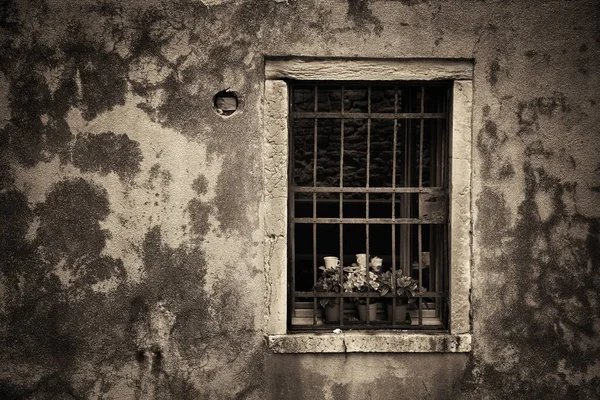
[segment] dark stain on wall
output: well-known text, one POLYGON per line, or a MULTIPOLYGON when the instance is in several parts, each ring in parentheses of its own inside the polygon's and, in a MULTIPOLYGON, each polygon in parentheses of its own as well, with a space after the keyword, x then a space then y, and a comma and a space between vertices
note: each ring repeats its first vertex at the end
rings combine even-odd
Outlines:
POLYGON ((7 189, 13 185, 14 183, 14 178, 12 175, 10 166, 7 164, 0 164, 0 191, 7 189))
POLYGON ((105 190, 81 178, 75 178, 56 183, 48 194, 45 202, 37 207, 36 211, 39 216, 39 225, 37 232, 36 244, 44 250, 44 258, 53 264, 58 263, 62 257, 66 257, 69 264, 90 256, 98 256, 104 247, 109 233, 101 228, 99 222, 105 219, 110 212, 107 194, 105 190))
POLYGON ((208 233, 210 226, 208 222, 208 219, 212 209, 210 205, 198 199, 191 199, 188 204, 188 210, 190 217, 191 232, 201 239, 208 233))
MULTIPOLYGON (((204 202, 197 198, 191 199, 188 204, 188 211, 190 215, 191 232, 199 238, 202 239, 208 232, 210 227, 208 221, 209 216, 212 210, 212 206, 208 203, 204 202)), ((208 180, 204 175, 200 175, 193 181, 192 186, 193 190, 200 196, 206 194, 208 189, 208 180)))
POLYGON ((26 236, 29 225, 33 218, 33 212, 28 205, 26 197, 21 192, 14 190, 8 190, 0 193, 0 258, 2 261, 0 264, 0 271, 8 286, 7 290, 8 300, 9 304, 17 299, 19 295, 20 281, 25 273, 26 275, 33 266, 35 259, 32 248, 26 240, 26 236))
POLYGON ((130 180, 140 171, 140 164, 143 158, 138 142, 132 140, 125 134, 116 134, 112 132, 103 132, 95 135, 88 133, 82 134, 78 134, 72 150, 72 159, 73 165, 77 167, 83 172, 97 172, 103 175, 114 172, 124 181, 130 180))
POLYGON ((498 82, 500 70, 501 70, 499 60, 497 56, 491 63, 489 67, 488 78, 488 80, 492 86, 495 86, 498 82))
POLYGON ((356 28, 362 31, 370 31, 371 27, 376 35, 381 35, 383 30, 383 26, 380 20, 374 16, 370 6, 371 0, 347 0, 348 6, 347 16, 354 24, 356 28))
MULTIPOLYGON (((35 71, 35 64, 21 66, 20 72, 15 65, 15 70, 3 69, 4 75, 11 76, 11 72, 16 75, 10 82, 9 89, 9 105, 11 112, 11 121, 0 130, 0 140, 3 144, 3 148, 14 154, 21 163, 27 166, 35 165, 39 160, 45 160, 49 158, 42 152, 46 149, 55 152, 67 143, 71 137, 68 128, 60 116, 55 115, 52 111, 52 97, 42 75, 35 71), (45 126, 41 119, 43 115, 48 115, 49 124, 45 126)), ((42 53, 47 54, 48 50, 42 53)))
POLYGON ((557 371, 564 370, 584 374, 595 364, 600 354, 600 347, 594 338, 593 320, 600 297, 600 279, 584 279, 588 274, 597 275, 600 267, 598 252, 598 218, 587 218, 580 215, 569 215, 563 200, 565 192, 573 192, 575 186, 547 173, 544 169, 525 162, 524 169, 525 178, 524 199, 518 209, 518 216, 514 226, 509 224, 507 203, 493 189, 485 189, 477 202, 478 209, 489 217, 477 227, 484 250, 483 262, 487 269, 504 275, 489 285, 489 293, 506 294, 508 299, 497 304, 501 309, 509 308, 513 311, 501 311, 488 318, 480 339, 495 344, 499 350, 510 348, 516 355, 519 368, 506 370, 502 359, 482 366, 481 375, 474 380, 480 383, 483 379, 492 386, 485 390, 498 396, 507 396, 511 393, 518 393, 524 398, 534 397, 540 393, 553 393, 552 398, 568 398, 576 394, 578 398, 591 398, 599 395, 598 377, 572 384, 567 374, 541 375, 540 371, 551 369, 557 371), (547 194, 552 200, 551 210, 541 210, 535 198, 542 193, 547 194), (581 228, 589 230, 586 240, 572 238, 567 231, 581 228), (510 253, 496 252, 490 249, 501 249, 501 242, 516 250, 510 253), (523 380, 524 374, 536 379, 523 380))
POLYGON ((541 140, 535 140, 527 145, 525 150, 525 154, 527 157, 536 156, 541 156, 545 158, 550 158, 554 153, 553 151, 545 149, 541 140))
POLYGON ((477 147, 480 151, 480 155, 482 159, 482 165, 481 172, 484 178, 489 178, 493 172, 493 166, 495 161, 495 157, 503 146, 507 139, 506 134, 500 132, 496 123, 493 120, 487 119, 483 121, 483 127, 477 137, 477 147))
MULTIPOLYGON (((71 377, 79 374, 82 360, 92 363, 109 362, 118 367, 127 357, 127 351, 118 329, 122 316, 126 314, 122 308, 118 289, 123 282, 125 272, 121 260, 100 254, 108 234, 97 225, 109 212, 106 191, 81 179, 73 179, 60 182, 53 186, 44 203, 32 210, 23 194, 13 189, 0 193, 0 246, 1 270, 5 283, 9 282, 5 295, 5 307, 0 317, 3 326, 2 347, 2 362, 30 363, 37 366, 31 377, 27 373, 15 382, 0 382, 0 393, 6 398, 80 398, 84 395, 80 390, 84 383, 71 381, 71 377), (90 290, 92 285, 112 278, 117 288, 113 297, 90 290), (26 236, 34 217, 39 221, 37 238, 31 243, 26 236), (96 348, 102 348, 101 355, 96 348), (69 279, 62 282, 68 274, 69 279)), ((93 376, 95 371, 87 369, 87 373, 93 376)))
POLYGON ((96 43, 86 37, 85 29, 80 24, 72 24, 66 32, 66 37, 61 50, 65 53, 66 59, 67 72, 65 77, 67 81, 66 86, 71 90, 77 86, 77 93, 70 93, 73 95, 77 94, 77 98, 72 101, 82 109, 82 116, 89 121, 99 114, 110 109, 116 105, 124 104, 127 87, 127 75, 128 69, 127 62, 117 52, 109 52, 104 49, 104 43, 96 43), (71 81, 75 79, 75 85, 71 81))
POLYGON ((521 136, 532 134, 539 131, 539 117, 544 116, 550 118, 558 111, 563 113, 568 113, 572 110, 564 94, 556 92, 552 96, 546 97, 538 97, 526 102, 519 102, 516 113, 518 121, 519 127, 517 134, 521 136))
MULTIPOLYGON (((131 306, 130 319, 134 326, 151 327, 151 321, 157 317, 153 311, 158 303, 167 312, 173 314, 173 321, 168 336, 142 333, 142 337, 147 338, 141 343, 137 343, 137 351, 148 352, 148 347, 160 350, 166 366, 170 365, 170 370, 160 369, 169 378, 163 390, 176 390, 170 393, 174 396, 189 396, 174 389, 170 389, 171 378, 176 379, 178 387, 183 391, 189 376, 184 360, 200 360, 206 350, 205 344, 210 334, 206 324, 210 302, 203 289, 205 280, 206 268, 203 252, 196 246, 172 248, 163 243, 160 226, 155 226, 147 232, 140 253, 143 263, 144 278, 139 284, 133 285, 131 292, 133 296, 130 302, 131 306), (173 357, 184 357, 177 360, 173 357), (142 321, 141 326, 136 321, 142 321)), ((197 398, 203 398, 197 391, 192 391, 197 398)))
POLYGON ((207 193, 208 187, 208 182, 207 178, 203 175, 200 175, 193 181, 192 186, 193 190, 199 195, 203 195, 207 193))

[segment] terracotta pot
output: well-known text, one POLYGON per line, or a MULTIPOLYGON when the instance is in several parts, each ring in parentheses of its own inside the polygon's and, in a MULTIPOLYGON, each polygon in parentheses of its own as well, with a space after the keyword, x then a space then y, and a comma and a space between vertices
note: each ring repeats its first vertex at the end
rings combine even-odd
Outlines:
MULTIPOLYGON (((396 304, 395 311, 395 322, 398 323, 402 323, 406 322, 408 304, 396 304)), ((388 321, 392 323, 392 318, 393 308, 391 303, 387 305, 387 311, 388 321)))
MULTIPOLYGON (((368 320, 367 319, 367 305, 365 304, 358 304, 357 307, 359 316, 359 320, 364 321, 368 320)), ((369 321, 375 321, 377 318, 377 303, 370 303, 369 306, 369 321)))
POLYGON ((325 312, 325 316, 326 322, 339 322, 340 320, 340 303, 337 299, 334 306, 325 306, 324 308, 325 312))

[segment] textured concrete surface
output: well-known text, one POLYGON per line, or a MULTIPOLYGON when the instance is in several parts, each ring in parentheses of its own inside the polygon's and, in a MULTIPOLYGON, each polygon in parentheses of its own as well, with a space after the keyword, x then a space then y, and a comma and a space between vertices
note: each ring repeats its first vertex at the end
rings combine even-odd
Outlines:
POLYGON ((600 398, 600 158, 599 123, 600 7, 597 1, 332 0, 130 1, 3 0, 0 11, 0 399, 193 399, 526 398, 600 398), (271 354, 265 339, 269 285, 266 281, 261 221, 264 56, 407 58, 462 58, 475 60, 473 111, 473 187, 472 352, 465 354, 271 354), (241 95, 244 110, 225 119, 214 113, 213 96, 227 87, 241 95))

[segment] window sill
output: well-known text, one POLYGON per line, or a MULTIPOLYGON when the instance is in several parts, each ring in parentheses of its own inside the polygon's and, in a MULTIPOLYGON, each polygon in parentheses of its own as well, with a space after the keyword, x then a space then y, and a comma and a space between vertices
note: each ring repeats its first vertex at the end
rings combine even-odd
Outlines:
POLYGON ((425 333, 379 332, 368 333, 364 332, 350 332, 341 334, 327 333, 305 333, 278 335, 272 335, 268 337, 270 350, 275 353, 374 353, 378 352, 393 353, 455 353, 471 351, 471 334, 425 333))

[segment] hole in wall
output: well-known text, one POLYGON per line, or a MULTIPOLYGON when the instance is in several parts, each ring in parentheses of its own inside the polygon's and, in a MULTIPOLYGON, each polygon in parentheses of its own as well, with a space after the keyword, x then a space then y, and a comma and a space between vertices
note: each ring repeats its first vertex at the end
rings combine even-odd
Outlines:
POLYGON ((232 115, 238 111, 241 107, 241 100, 237 93, 228 89, 216 93, 213 99, 213 103, 216 113, 222 116, 227 117, 232 115))

